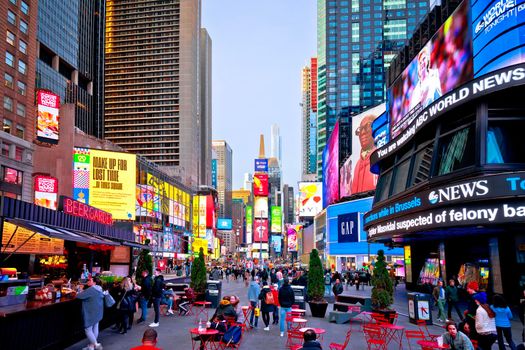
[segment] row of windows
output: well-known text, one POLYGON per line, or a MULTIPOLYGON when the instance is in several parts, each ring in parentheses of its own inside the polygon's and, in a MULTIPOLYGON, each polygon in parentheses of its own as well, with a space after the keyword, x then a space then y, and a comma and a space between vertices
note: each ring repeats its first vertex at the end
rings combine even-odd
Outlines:
MULTIPOLYGON (((8 51, 6 51, 5 62, 8 66, 15 68, 15 60, 16 62, 15 56, 8 51)), ((24 60, 18 59, 18 63, 17 67, 18 71, 22 74, 26 74, 27 72, 27 65, 24 60)))
MULTIPOLYGON (((28 15, 29 13, 29 6, 26 1, 22 0, 19 1, 20 5, 20 9, 23 14, 28 15)), ((10 0, 10 3, 16 6, 18 5, 18 0, 10 0)))
MULTIPOLYGON (((5 94, 3 103, 4 109, 5 109, 11 112, 14 112, 14 100, 10 97, 6 95, 5 94)), ((18 102, 16 106, 16 114, 22 117, 26 117, 26 107, 22 103, 18 102)))
MULTIPOLYGON (((7 15, 7 22, 16 27, 17 23, 17 17, 15 13, 10 10, 8 10, 7 15)), ((28 32, 28 23, 21 19, 19 19, 19 28, 22 33, 27 34, 28 32)))
MULTIPOLYGON (((12 46, 16 47, 16 35, 10 31, 8 30, 7 29, 6 36, 6 41, 12 46)), ((21 39, 19 39, 18 42, 18 47, 20 52, 24 54, 27 54, 27 43, 21 39)))
MULTIPOLYGON (((25 133, 25 127, 21 125, 16 125, 16 128, 13 127, 13 123, 11 120, 4 118, 3 121, 3 131, 7 133, 12 134, 22 139, 24 139, 25 133)), ((21 162, 22 158, 20 154, 20 159, 15 158, 16 160, 20 160, 21 162)), ((18 151, 18 146, 17 149, 18 151)))
MULTIPOLYGON (((4 86, 13 90, 15 89, 14 78, 13 76, 7 73, 4 73, 4 86)), ((16 90, 20 95, 25 96, 27 92, 27 86, 24 82, 20 81, 16 81, 16 90)))

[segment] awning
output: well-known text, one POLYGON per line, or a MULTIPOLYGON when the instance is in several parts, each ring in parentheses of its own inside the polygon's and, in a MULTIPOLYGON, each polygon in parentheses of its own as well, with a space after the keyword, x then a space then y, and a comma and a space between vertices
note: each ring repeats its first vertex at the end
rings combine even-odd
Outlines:
POLYGON ((13 224, 52 238, 91 244, 101 244, 118 246, 120 243, 102 237, 89 234, 84 232, 74 231, 42 224, 31 221, 25 221, 27 220, 5 218, 5 220, 13 224))
POLYGON ((131 247, 141 249, 152 249, 149 246, 134 242, 125 241, 121 241, 122 245, 131 247))

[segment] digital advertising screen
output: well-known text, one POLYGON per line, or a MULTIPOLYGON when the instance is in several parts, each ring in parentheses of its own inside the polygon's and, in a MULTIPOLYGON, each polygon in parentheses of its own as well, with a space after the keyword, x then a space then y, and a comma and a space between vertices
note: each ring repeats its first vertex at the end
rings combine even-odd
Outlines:
POLYGON ((335 202, 339 199, 339 122, 336 123, 323 152, 322 161, 323 185, 323 208, 335 202))
POLYGON ((57 209, 58 197, 58 179, 50 176, 39 175, 34 177, 34 203, 40 206, 55 210, 57 209))
POLYGON ((231 230, 232 228, 232 219, 218 218, 217 223, 217 228, 220 230, 231 230))
POLYGON ((271 209, 271 232, 276 233, 280 233, 282 230, 282 208, 279 206, 272 206, 271 209))
POLYGON ((280 235, 271 235, 271 247, 274 251, 276 253, 281 253, 282 249, 282 236, 280 235))
POLYGON ((268 218, 268 197, 255 197, 254 202, 254 218, 268 218))
POLYGON ((323 202, 322 198, 323 192, 323 186, 321 182, 299 182, 299 217, 313 217, 323 210, 323 202))
POLYGON ((406 128, 422 110, 448 92, 469 81, 473 78, 472 48, 469 14, 469 3, 465 0, 446 21, 432 38, 421 50, 387 91, 388 109, 391 137, 394 138, 406 128))
POLYGON ((256 219, 254 220, 253 241, 255 243, 261 243, 259 242, 267 243, 268 241, 269 234, 268 229, 268 219, 256 219))
POLYGON ((268 175, 266 174, 255 174, 253 177, 253 195, 256 196, 268 196, 268 175))
POLYGON ((60 96, 47 91, 39 90, 37 93, 37 140, 43 142, 53 144, 57 144, 59 140, 59 118, 60 96))
POLYGON ((297 237, 297 233, 293 227, 289 227, 287 230, 287 247, 289 252, 296 252, 298 248, 297 237))
POLYGON ((268 172, 268 159, 255 159, 254 162, 254 168, 255 172, 268 172))
POLYGON ((343 164, 340 170, 340 198, 343 198, 351 195, 352 193, 351 189, 352 181, 352 161, 351 157, 348 157, 343 164))
POLYGON ((471 1, 473 41, 474 69, 474 78, 505 67, 525 62, 525 0, 479 0, 477 1, 471 1))
POLYGON ((253 207, 251 206, 246 206, 246 212, 245 210, 246 220, 246 231, 247 235, 246 235, 248 244, 251 243, 251 236, 253 225, 253 207))

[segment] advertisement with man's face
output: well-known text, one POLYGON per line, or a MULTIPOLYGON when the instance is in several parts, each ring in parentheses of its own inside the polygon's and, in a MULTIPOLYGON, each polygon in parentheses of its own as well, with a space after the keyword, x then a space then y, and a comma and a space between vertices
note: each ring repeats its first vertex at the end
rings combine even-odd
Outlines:
POLYGON ((391 126, 391 134, 392 138, 396 136, 410 124, 420 111, 427 107, 440 97, 473 78, 473 72, 471 36, 469 21, 469 4, 465 0, 456 10, 452 16, 448 18, 432 38, 406 68, 387 92, 388 110, 391 126))

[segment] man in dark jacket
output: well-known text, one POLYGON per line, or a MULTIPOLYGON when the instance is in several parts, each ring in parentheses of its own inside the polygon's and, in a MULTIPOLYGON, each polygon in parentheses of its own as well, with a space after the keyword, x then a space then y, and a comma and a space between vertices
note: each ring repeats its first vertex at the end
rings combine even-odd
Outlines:
POLYGON ((312 329, 308 329, 308 330, 304 332, 303 337, 304 341, 303 346, 301 349, 302 350, 312 349, 317 350, 322 350, 322 348, 321 344, 317 341, 317 337, 315 331, 312 329))
POLYGON ((164 283, 164 279, 161 273, 161 269, 155 269, 155 277, 153 281, 153 284, 151 292, 151 296, 153 304, 155 315, 154 322, 149 325, 151 327, 158 327, 160 318, 160 303, 163 295, 164 283))
POLYGON ((463 316, 460 311, 458 305, 459 299, 458 290, 453 279, 449 279, 449 285, 445 288, 446 297, 448 305, 448 310, 447 314, 448 316, 448 320, 452 320, 452 308, 454 307, 458 316, 460 321, 464 320, 463 319, 463 316))
POLYGON ((340 280, 341 279, 336 279, 336 281, 333 287, 333 292, 337 301, 337 296, 343 293, 343 286, 340 280))
POLYGON ((140 290, 139 301, 140 307, 142 311, 141 316, 137 321, 138 324, 145 321, 147 317, 147 304, 151 297, 151 293, 153 282, 152 278, 149 274, 147 270, 143 270, 142 273, 142 281, 140 284, 141 289, 140 290))
POLYGON ((293 291, 289 283, 288 277, 283 280, 283 285, 279 291, 278 296, 280 307, 280 334, 282 338, 284 336, 284 332, 286 317, 286 312, 291 312, 291 308, 295 301, 295 296, 293 291))

